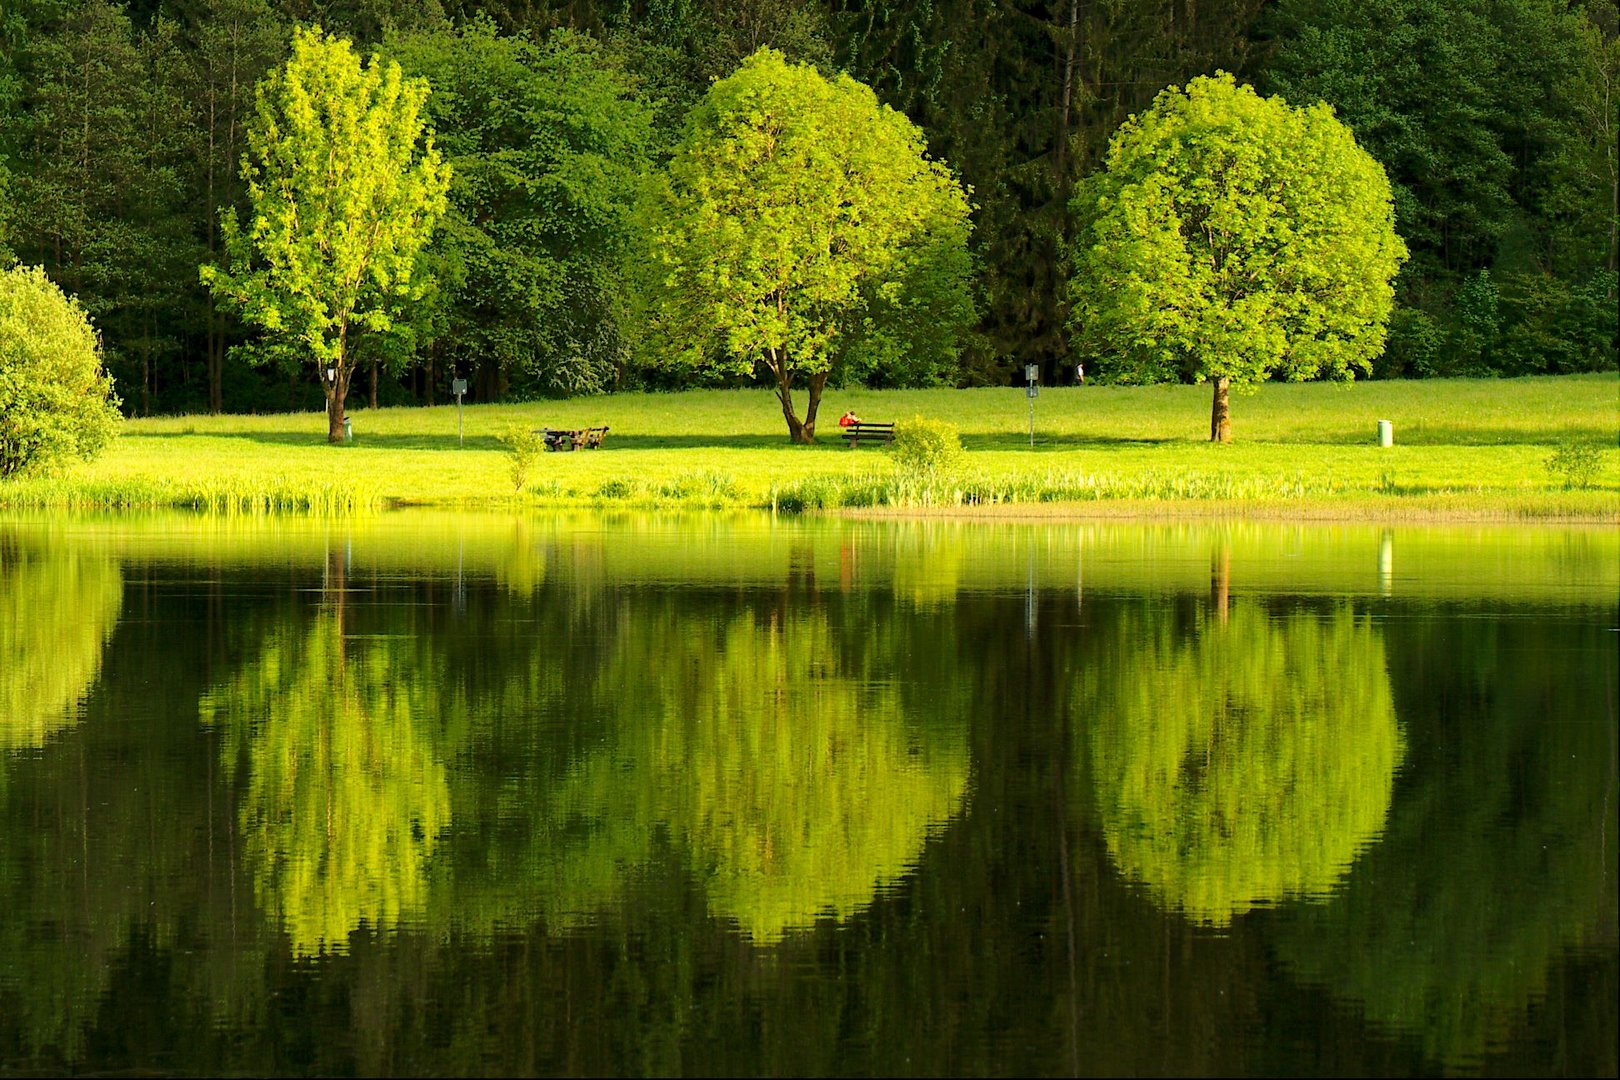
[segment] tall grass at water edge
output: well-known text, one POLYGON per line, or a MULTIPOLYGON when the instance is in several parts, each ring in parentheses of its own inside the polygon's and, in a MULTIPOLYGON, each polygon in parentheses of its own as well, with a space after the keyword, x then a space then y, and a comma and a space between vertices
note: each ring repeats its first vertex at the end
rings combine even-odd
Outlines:
POLYGON ((118 479, 52 478, 22 479, 0 487, 0 508, 25 509, 118 510, 184 509, 214 514, 298 513, 337 516, 372 512, 383 508, 383 499, 343 482, 269 478, 257 481, 229 478, 207 481, 178 481, 142 476, 118 479))

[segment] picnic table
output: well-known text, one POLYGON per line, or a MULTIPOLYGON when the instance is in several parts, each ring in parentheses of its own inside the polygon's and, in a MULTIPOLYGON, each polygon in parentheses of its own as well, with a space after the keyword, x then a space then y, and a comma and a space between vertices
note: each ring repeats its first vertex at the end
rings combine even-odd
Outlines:
POLYGON ((575 429, 556 429, 548 427, 541 430, 547 450, 553 452, 580 449, 595 449, 601 447, 609 430, 608 425, 575 429))

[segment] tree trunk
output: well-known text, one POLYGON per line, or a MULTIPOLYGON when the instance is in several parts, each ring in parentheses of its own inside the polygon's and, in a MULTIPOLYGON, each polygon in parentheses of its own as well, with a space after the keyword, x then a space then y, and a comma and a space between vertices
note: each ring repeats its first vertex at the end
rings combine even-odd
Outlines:
POLYGON ((1230 378, 1220 377, 1214 380, 1214 386, 1211 421, 1211 441, 1226 443, 1231 441, 1231 435, 1229 413, 1229 396, 1230 378))
POLYGON ((370 364, 369 377, 369 384, 368 407, 373 410, 378 409, 378 398, 379 364, 375 360, 370 364))
POLYGON ((793 405, 790 386, 785 380, 779 379, 777 391, 777 395, 781 404, 782 412, 790 433, 790 441, 796 444, 808 444, 814 442, 813 433, 807 433, 805 426, 798 417, 793 405))
POLYGON ((344 439, 345 402, 350 380, 350 369, 340 360, 335 367, 335 376, 331 379, 324 378, 326 369, 322 367, 322 381, 327 403, 327 412, 329 424, 328 439, 329 444, 342 444, 344 439))
POLYGON ((768 349, 765 362, 777 380, 776 392, 789 430, 791 443, 806 445, 814 443, 814 420, 816 408, 819 404, 820 386, 825 380, 825 376, 820 376, 820 384, 815 376, 812 377, 812 393, 808 427, 797 416, 792 399, 793 370, 788 366, 787 357, 778 355, 775 349, 768 349))
POLYGON ((207 348, 207 364, 209 388, 209 409, 214 416, 223 413, 222 377, 224 342, 220 317, 210 297, 209 302, 209 322, 207 348))
POLYGON ((806 416, 803 426, 804 442, 812 444, 815 440, 815 431, 817 415, 828 373, 824 372, 811 376, 809 384, 809 395, 806 416))
POLYGON ((1070 122, 1075 68, 1078 43, 1078 0, 1070 0, 1067 35, 1063 72, 1057 154, 1057 178, 1061 193, 1067 193, 1068 152, 1070 137, 1070 122))

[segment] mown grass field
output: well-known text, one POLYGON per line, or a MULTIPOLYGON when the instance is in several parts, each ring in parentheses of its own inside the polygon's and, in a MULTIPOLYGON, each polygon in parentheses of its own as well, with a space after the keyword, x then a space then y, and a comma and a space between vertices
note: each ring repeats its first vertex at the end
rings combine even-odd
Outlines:
POLYGON ((819 446, 791 446, 775 397, 763 390, 633 394, 463 409, 464 444, 458 444, 456 406, 352 411, 354 444, 328 447, 323 414, 135 419, 101 458, 61 476, 0 482, 0 506, 197 506, 216 509, 347 510, 404 505, 694 505, 805 508, 864 507, 880 512, 1230 514, 1343 518, 1375 517, 1620 520, 1620 381, 1608 374, 1576 377, 1274 385, 1233 398, 1234 443, 1222 447, 1207 442, 1208 386, 1044 388, 1035 404, 1035 446, 1028 444, 1028 401, 1020 389, 829 392, 821 410, 819 446), (850 407, 869 420, 939 419, 957 426, 967 453, 961 473, 903 485, 887 452, 869 447, 851 452, 836 436, 836 417, 850 407), (539 454, 519 495, 497 436, 510 426, 570 428, 606 424, 612 429, 603 450, 539 454), (1593 487, 1571 490, 1546 461, 1565 442, 1596 448, 1600 460, 1593 487), (1376 446, 1377 420, 1393 422, 1396 446, 1376 446))

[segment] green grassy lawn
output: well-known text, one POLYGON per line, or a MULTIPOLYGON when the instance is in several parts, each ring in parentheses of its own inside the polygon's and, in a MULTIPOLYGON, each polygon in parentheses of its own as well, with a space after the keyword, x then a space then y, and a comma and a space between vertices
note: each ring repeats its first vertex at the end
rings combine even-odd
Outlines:
POLYGON ((1028 443, 1028 402, 1020 389, 829 392, 821 410, 819 446, 791 446, 774 396, 761 390, 626 395, 464 408, 465 445, 458 445, 456 407, 352 409, 354 444, 328 447, 323 414, 135 419, 102 457, 61 477, 0 482, 0 506, 119 506, 194 505, 224 509, 342 509, 396 505, 572 505, 598 503, 820 507, 936 508, 1005 514, 1040 506, 1047 512, 1256 513, 1279 516, 1620 519, 1620 381, 1609 374, 1577 377, 1273 385, 1233 398, 1233 444, 1208 444, 1208 387, 1052 387, 1035 401, 1035 446, 1028 443), (948 421, 960 430, 968 458, 964 473, 927 484, 898 485, 890 456, 877 447, 851 451, 836 437, 836 417, 850 407, 869 420, 901 420, 917 415, 948 421), (521 496, 515 494, 498 434, 512 424, 529 428, 610 425, 602 450, 538 455, 521 496), (1600 449, 1601 463, 1594 488, 1570 491, 1545 463, 1557 445, 1571 440, 1600 449), (1396 446, 1376 446, 1376 421, 1393 422, 1396 446))

